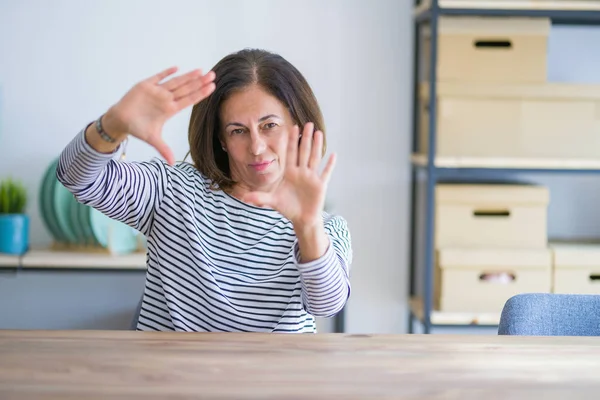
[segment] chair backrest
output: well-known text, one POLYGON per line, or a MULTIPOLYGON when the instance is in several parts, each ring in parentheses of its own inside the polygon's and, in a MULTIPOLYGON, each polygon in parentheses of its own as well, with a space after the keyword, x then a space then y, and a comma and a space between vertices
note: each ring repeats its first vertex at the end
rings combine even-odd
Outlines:
POLYGON ((508 299, 502 311, 498 331, 498 335, 545 336, 600 336, 600 295, 561 294, 534 293, 530 294, 520 294, 508 299))
POLYGON ((137 326, 139 317, 141 310, 143 299, 143 294, 139 301, 133 316, 132 321, 130 326, 130 330, 137 330, 137 326))

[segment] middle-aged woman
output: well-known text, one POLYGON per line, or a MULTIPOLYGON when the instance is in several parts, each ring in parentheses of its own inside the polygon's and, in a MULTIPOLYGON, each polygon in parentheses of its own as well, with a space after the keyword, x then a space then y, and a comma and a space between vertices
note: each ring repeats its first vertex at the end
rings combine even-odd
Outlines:
POLYGON ((146 283, 137 329, 171 331, 315 332, 315 317, 331 317, 343 308, 350 294, 349 271, 352 258, 351 240, 346 221, 323 211, 327 185, 335 163, 334 156, 330 157, 323 170, 318 171, 326 144, 322 114, 311 89, 299 71, 281 56, 266 51, 247 49, 225 56, 207 75, 198 70, 165 80, 178 70, 174 67, 139 82, 97 120, 87 125, 62 151, 57 169, 57 178, 81 202, 133 227, 146 235, 148 246, 146 283), (162 129, 167 119, 193 104, 189 128, 189 141, 192 163, 175 162, 171 151, 162 139, 162 129), (128 136, 133 136, 155 147, 167 159, 142 162, 123 162, 113 157, 128 136))

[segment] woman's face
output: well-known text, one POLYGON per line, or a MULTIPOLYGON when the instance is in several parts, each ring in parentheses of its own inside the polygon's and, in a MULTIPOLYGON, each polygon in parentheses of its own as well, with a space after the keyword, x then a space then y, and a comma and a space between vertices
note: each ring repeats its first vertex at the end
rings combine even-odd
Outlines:
POLYGON ((238 183, 236 190, 269 192, 277 186, 283 177, 285 164, 288 139, 293 127, 292 118, 284 105, 276 98, 269 94, 258 85, 253 85, 241 91, 234 93, 221 105, 220 116, 221 128, 221 144, 228 155, 232 179, 238 183))

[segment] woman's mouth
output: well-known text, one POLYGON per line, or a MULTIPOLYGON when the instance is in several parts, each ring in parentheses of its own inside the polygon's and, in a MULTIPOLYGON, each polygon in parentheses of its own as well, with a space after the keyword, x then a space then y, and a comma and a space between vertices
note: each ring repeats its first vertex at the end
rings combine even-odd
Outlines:
POLYGON ((266 161, 262 162, 254 163, 250 164, 250 167, 259 172, 265 171, 272 163, 274 161, 266 161))

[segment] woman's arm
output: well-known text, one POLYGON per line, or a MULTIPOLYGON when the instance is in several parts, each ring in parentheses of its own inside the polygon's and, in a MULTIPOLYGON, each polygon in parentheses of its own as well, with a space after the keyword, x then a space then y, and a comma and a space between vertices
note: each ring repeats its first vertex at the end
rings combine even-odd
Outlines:
POLYGON ((100 119, 101 126, 98 130, 94 122, 73 139, 60 155, 56 178, 83 203, 91 205, 112 218, 124 222, 146 234, 150 231, 153 213, 159 206, 168 184, 167 168, 162 162, 128 163, 117 161, 112 159, 116 151, 127 136, 136 137, 157 149, 171 166, 174 162, 173 154, 162 138, 162 130, 166 121, 181 110, 204 99, 214 91, 214 72, 203 75, 201 70, 195 70, 181 76, 163 82, 163 80, 177 71, 177 67, 172 67, 141 81, 135 85, 100 119))
POLYGON ((57 170, 57 179, 82 203, 92 206, 112 218, 123 222, 145 234, 149 233, 152 223, 154 212, 159 206, 168 184, 168 169, 162 162, 128 163, 117 161, 113 159, 118 146, 104 146, 94 142, 94 136, 97 132, 93 124, 78 134, 67 146, 60 155, 57 170))
POLYGON ((314 123, 307 123, 304 127, 301 141, 299 146, 299 126, 293 126, 288 140, 285 169, 282 182, 271 192, 250 192, 244 195, 242 200, 257 206, 272 207, 291 221, 297 238, 297 243, 294 250, 295 261, 301 275, 303 304, 306 310, 315 316, 324 317, 333 316, 343 308, 350 294, 349 269, 352 259, 351 241, 346 222, 340 217, 329 217, 323 222, 323 211, 327 185, 335 164, 335 155, 330 156, 322 172, 318 171, 323 151, 324 133, 318 130, 314 131, 314 123))
POLYGON ((119 148, 121 144, 128 136, 127 132, 123 130, 118 120, 117 112, 114 111, 114 108, 110 108, 101 118, 101 125, 106 134, 114 140, 111 142, 103 139, 97 129, 97 125, 95 122, 89 125, 85 131, 85 139, 91 148, 100 153, 111 154, 115 152, 119 148), (109 134, 105 132, 111 132, 109 134))
POLYGON ((330 317, 335 315, 344 307, 350 294, 349 272, 352 259, 351 237, 346 222, 343 218, 337 216, 326 219, 321 227, 313 230, 297 230, 298 241, 295 250, 295 261, 301 275, 303 305, 306 310, 313 315, 319 317, 330 317))

